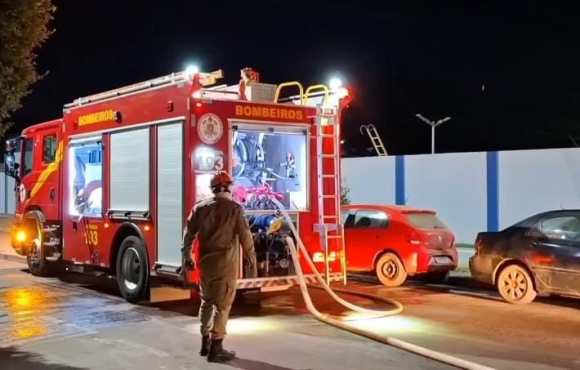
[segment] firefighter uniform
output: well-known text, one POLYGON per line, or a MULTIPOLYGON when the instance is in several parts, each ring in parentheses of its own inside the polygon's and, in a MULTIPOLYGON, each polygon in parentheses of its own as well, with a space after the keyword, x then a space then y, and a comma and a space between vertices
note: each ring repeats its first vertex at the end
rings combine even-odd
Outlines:
POLYGON ((202 303, 200 309, 201 331, 202 336, 207 337, 211 332, 212 338, 222 338, 226 333, 226 326, 236 290, 236 283, 239 275, 240 265, 240 243, 243 249, 244 257, 248 265, 251 277, 255 277, 257 268, 252 236, 241 206, 233 201, 229 192, 218 192, 213 199, 196 204, 188 219, 184 239, 184 253, 191 256, 191 245, 196 236, 199 241, 199 261, 201 276, 201 293, 202 303))

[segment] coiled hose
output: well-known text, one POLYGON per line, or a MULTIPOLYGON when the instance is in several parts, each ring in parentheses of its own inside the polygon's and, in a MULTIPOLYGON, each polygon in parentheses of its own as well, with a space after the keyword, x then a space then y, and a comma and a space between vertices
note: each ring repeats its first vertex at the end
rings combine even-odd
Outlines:
MULTIPOLYGON (((394 338, 386 336, 381 336, 369 331, 354 327, 330 315, 321 313, 313 304, 303 272, 300 264, 298 250, 292 238, 286 237, 296 271, 302 296, 308 310, 315 318, 322 322, 357 335, 391 346, 458 368, 472 370, 493 370, 493 368, 469 361, 437 351, 432 350, 394 338)), ((298 233, 292 220, 281 203, 274 199, 276 205, 285 219, 291 230, 305 259, 322 288, 336 301, 345 307, 356 312, 372 314, 376 317, 393 315, 402 312, 403 306, 397 301, 368 294, 345 290, 336 290, 344 293, 362 296, 392 304, 396 307, 387 311, 369 309, 355 305, 339 297, 325 281, 311 259, 298 233)))

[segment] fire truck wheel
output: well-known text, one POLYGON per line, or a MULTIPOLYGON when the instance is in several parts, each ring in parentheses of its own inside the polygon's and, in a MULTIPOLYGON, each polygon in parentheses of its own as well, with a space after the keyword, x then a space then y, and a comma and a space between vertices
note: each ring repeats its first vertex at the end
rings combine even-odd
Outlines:
POLYGON ((134 303, 146 298, 149 280, 148 263, 147 253, 143 241, 139 238, 135 236, 128 236, 122 242, 117 256, 116 267, 116 278, 121 295, 128 301, 134 303))
POLYGON ((31 273, 36 276, 47 276, 49 273, 49 268, 48 263, 44 257, 44 249, 41 245, 39 240, 35 239, 33 242, 33 248, 31 253, 27 257, 27 262, 28 268, 31 273))
POLYGON ((376 265, 376 273, 377 277, 382 284, 388 287, 397 287, 403 284, 407 277, 407 273, 401 261, 397 255, 389 252, 382 255, 379 259, 376 265))
POLYGON ((28 219, 31 232, 34 228, 35 230, 33 231, 35 235, 31 236, 32 240, 32 246, 31 251, 27 256, 27 263, 30 273, 36 276, 45 276, 49 275, 49 264, 45 258, 45 249, 42 247, 41 234, 42 225, 45 219, 41 211, 33 210, 35 211, 29 211, 24 215, 24 219, 28 219))

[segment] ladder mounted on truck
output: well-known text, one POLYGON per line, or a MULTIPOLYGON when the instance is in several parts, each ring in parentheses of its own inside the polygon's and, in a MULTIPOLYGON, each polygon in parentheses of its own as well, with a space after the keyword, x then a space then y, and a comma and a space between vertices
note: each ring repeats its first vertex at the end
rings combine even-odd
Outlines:
POLYGON ((316 121, 314 126, 316 143, 318 206, 317 223, 313 226, 320 236, 320 244, 324 252, 325 278, 326 282, 330 283, 330 276, 335 274, 330 270, 330 263, 340 258, 341 267, 344 285, 347 281, 346 257, 343 226, 341 217, 340 154, 340 129, 339 120, 341 100, 345 95, 346 90, 331 90, 325 85, 312 85, 305 89, 300 82, 290 81, 277 86, 274 98, 274 103, 281 103, 286 102, 299 105, 316 106, 316 121), (280 99, 281 90, 290 87, 298 88, 300 94, 280 99), (331 249, 341 251, 338 257, 331 249))
POLYGON ((317 109, 316 123, 314 127, 316 132, 317 171, 318 181, 318 221, 315 227, 320 235, 321 246, 324 250, 325 278, 328 284, 330 280, 330 263, 340 258, 344 284, 346 284, 346 258, 343 226, 341 218, 340 153, 340 140, 339 109, 334 107, 325 107, 321 105, 317 109), (341 250, 340 257, 329 253, 330 249, 341 250))
POLYGON ((365 125, 360 125, 360 131, 364 136, 363 129, 367 133, 376 152, 378 156, 386 156, 388 155, 387 151, 379 134, 374 124, 369 124, 365 125))

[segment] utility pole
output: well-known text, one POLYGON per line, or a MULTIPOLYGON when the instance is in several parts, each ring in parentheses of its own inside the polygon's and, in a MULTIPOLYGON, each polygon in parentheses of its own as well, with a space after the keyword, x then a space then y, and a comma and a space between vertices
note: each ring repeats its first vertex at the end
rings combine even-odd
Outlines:
POLYGON ((450 120, 452 118, 450 117, 446 117, 437 121, 432 121, 428 119, 420 114, 416 114, 415 116, 422 121, 430 126, 431 126, 431 154, 435 154, 435 128, 440 125, 450 120))

